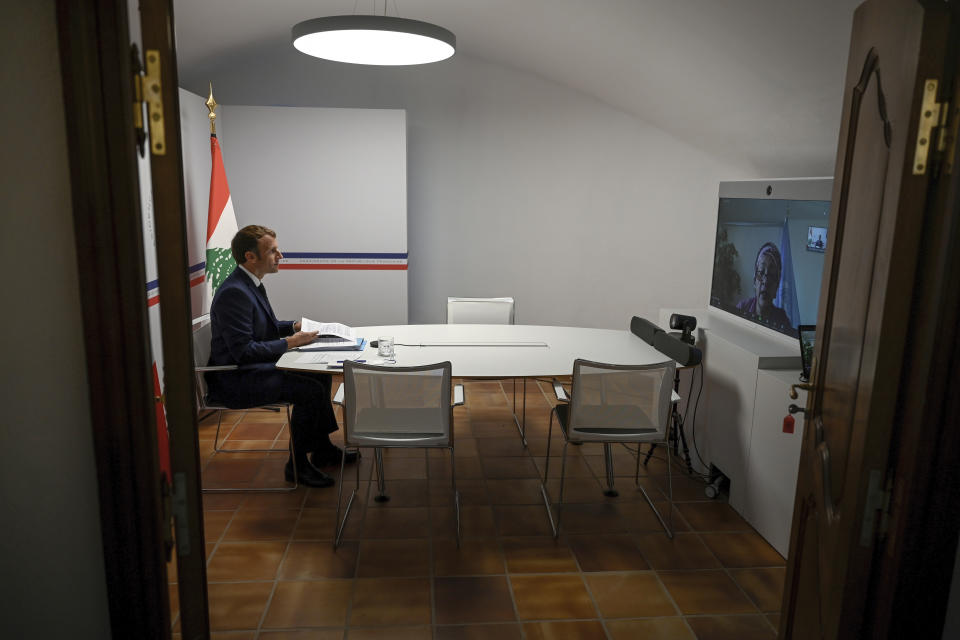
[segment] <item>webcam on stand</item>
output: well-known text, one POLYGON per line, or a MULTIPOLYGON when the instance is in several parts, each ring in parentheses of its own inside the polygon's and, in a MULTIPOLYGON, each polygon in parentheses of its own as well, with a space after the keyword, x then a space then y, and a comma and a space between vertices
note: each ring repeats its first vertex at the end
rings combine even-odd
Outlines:
POLYGON ((677 337, 682 341, 691 345, 695 344, 696 340, 692 333, 697 325, 697 321, 696 317, 679 314, 672 314, 669 321, 669 327, 674 330, 678 330, 682 333, 677 337))

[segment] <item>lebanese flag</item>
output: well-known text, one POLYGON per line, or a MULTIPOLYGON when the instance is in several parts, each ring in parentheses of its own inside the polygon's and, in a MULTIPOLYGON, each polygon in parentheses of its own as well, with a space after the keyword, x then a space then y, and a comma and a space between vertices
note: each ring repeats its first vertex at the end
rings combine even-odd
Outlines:
POLYGON ((211 134, 212 169, 211 174, 206 247, 206 291, 203 308, 208 311, 212 302, 214 292, 235 268, 236 263, 231 254, 230 244, 238 229, 221 153, 216 134, 211 134))
POLYGON ((158 456, 161 473, 165 476, 168 483, 172 482, 171 471, 171 460, 169 444, 169 438, 164 404, 157 364, 155 360, 152 365, 153 387, 154 387, 157 431, 158 441, 158 456))

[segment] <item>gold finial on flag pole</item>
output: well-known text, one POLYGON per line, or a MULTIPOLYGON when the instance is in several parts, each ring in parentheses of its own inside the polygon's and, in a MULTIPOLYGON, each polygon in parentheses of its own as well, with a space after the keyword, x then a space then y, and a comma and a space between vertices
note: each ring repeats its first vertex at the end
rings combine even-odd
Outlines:
POLYGON ((209 96, 205 103, 209 111, 210 131, 212 135, 216 135, 215 124, 216 115, 215 110, 218 105, 213 96, 212 87, 212 81, 210 84, 209 96))

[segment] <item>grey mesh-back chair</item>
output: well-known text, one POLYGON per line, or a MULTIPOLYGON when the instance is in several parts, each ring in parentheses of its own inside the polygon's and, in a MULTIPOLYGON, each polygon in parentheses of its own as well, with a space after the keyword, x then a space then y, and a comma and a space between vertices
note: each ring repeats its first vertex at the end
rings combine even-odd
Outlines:
MULTIPOLYGON (((563 502, 567 444, 572 443, 597 442, 603 444, 607 468, 608 495, 616 495, 613 491, 613 460, 610 450, 610 444, 666 442, 668 432, 668 420, 673 399, 671 384, 675 365, 673 361, 650 365, 614 365, 578 359, 574 362, 571 394, 568 398, 558 382, 555 386, 559 400, 567 400, 556 405, 551 412, 544 475, 540 487, 554 536, 559 536, 563 502), (550 446, 555 417, 565 440, 562 452, 560 484, 556 520, 553 515, 546 483, 549 476, 550 446)), ((664 519, 639 481, 639 451, 635 481, 669 537, 673 538, 672 521, 673 498, 669 451, 667 456, 668 464, 669 524, 664 519)))
MULTIPOLYGON (((513 297, 485 298, 463 297, 447 297, 447 324, 515 324, 515 302, 513 297)), ((513 393, 513 417, 524 445, 528 445, 525 439, 525 420, 526 378, 523 379, 521 418, 517 416, 517 396, 516 391, 517 381, 514 377, 512 381, 513 393)))
MULTIPOLYGON (((223 412, 232 409, 211 397, 204 374, 208 372, 219 372, 237 370, 237 365, 208 365, 211 346, 212 331, 209 314, 205 314, 193 320, 193 331, 192 335, 194 362, 196 402, 199 411, 216 411, 218 419, 214 443, 215 454, 226 453, 247 453, 251 452, 268 453, 277 453, 275 449, 224 449, 219 439, 222 423, 223 412)), ((202 492, 263 492, 294 491, 298 486, 295 456, 293 456, 293 444, 291 436, 289 442, 290 455, 293 460, 294 481, 292 486, 255 488, 255 487, 204 488, 202 492)), ((291 417, 289 403, 277 403, 250 408, 274 411, 286 410, 288 430, 291 417)))
MULTIPOLYGON (((454 399, 451 403, 451 363, 447 362, 413 367, 377 366, 345 361, 344 366, 344 381, 333 400, 343 406, 343 433, 345 450, 371 447, 375 449, 375 470, 377 475, 378 501, 388 500, 385 490, 382 453, 383 448, 447 448, 450 453, 457 544, 460 539, 460 512, 455 469, 453 419, 453 407, 463 403, 463 387, 457 384, 454 399)), ((341 461, 335 528, 334 549, 338 546, 360 482, 359 464, 356 471, 356 484, 351 492, 341 520, 340 516, 343 492, 344 456, 341 461)))

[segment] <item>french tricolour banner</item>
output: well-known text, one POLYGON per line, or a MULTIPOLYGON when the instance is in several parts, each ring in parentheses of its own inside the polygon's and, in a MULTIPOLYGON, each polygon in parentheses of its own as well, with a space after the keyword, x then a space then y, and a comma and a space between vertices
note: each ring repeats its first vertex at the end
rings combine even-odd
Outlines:
POLYGON ((216 134, 211 134, 211 142, 212 164, 208 213, 206 252, 206 292, 204 298, 204 312, 209 311, 214 292, 233 270, 236 264, 231 254, 230 243, 238 229, 221 153, 216 134))

